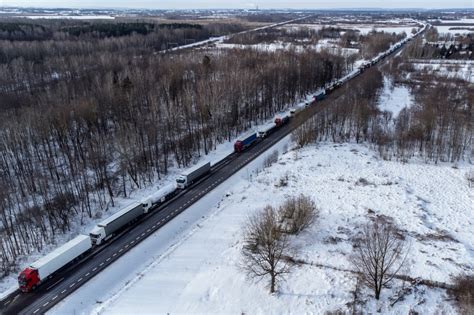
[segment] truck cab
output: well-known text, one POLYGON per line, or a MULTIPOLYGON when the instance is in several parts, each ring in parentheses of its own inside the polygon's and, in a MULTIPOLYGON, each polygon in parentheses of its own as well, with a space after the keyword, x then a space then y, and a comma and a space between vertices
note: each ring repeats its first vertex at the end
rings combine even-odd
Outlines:
POLYGON ((91 244, 94 246, 98 246, 99 245, 104 241, 105 241, 106 237, 105 229, 104 228, 99 226, 95 226, 90 232, 89 235, 91 240, 91 244))
POLYGON ((19 287, 22 292, 29 292, 33 290, 39 285, 41 281, 40 280, 39 275, 37 270, 32 268, 26 268, 19 274, 18 279, 19 287))
MULTIPOLYGON (((150 209, 153 205, 153 203, 151 199, 147 199, 142 202, 142 206, 145 214, 148 213, 150 209)), ((165 201, 163 199, 165 198, 162 198, 161 202, 165 201)))
POLYGON ((187 187, 187 177, 182 175, 179 175, 176 179, 177 186, 178 188, 183 189, 187 187))

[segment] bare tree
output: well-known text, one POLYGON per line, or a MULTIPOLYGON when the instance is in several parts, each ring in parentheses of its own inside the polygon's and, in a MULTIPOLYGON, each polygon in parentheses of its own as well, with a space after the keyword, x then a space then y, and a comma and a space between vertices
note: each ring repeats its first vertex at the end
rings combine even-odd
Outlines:
POLYGON ((242 267, 247 274, 249 278, 260 280, 270 277, 270 293, 274 293, 277 282, 285 274, 290 272, 290 264, 286 258, 293 252, 289 242, 287 234, 281 232, 279 227, 277 211, 269 205, 261 211, 248 218, 244 227, 244 245, 242 249, 243 260, 242 267))
POLYGON ((406 249, 406 242, 393 225, 384 220, 378 219, 376 221, 368 225, 364 228, 362 236, 355 245, 355 253, 352 260, 355 267, 361 276, 361 279, 366 286, 374 290, 375 298, 379 299, 382 288, 390 282, 398 273, 404 264, 408 252, 406 249))
POLYGON ((318 218, 319 212, 313 200, 309 197, 302 194, 297 197, 292 197, 287 199, 284 204, 280 207, 279 212, 279 216, 285 231, 292 234, 296 234, 300 232, 308 227, 318 218))

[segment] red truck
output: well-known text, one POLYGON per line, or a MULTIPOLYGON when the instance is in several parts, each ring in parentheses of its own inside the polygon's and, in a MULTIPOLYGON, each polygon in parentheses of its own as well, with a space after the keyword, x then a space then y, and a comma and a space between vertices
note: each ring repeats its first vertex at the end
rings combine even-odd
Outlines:
POLYGON ((289 122, 290 118, 291 117, 287 115, 283 115, 285 116, 275 118, 275 125, 276 123, 277 127, 279 127, 289 122))

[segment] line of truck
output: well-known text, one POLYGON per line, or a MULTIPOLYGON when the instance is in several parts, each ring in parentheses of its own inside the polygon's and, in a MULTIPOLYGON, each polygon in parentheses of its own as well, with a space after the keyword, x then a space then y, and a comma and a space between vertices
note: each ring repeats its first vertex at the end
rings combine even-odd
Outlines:
MULTIPOLYGON (((205 162, 181 173, 176 179, 175 183, 164 187, 140 202, 134 202, 99 223, 90 231, 89 235, 80 235, 43 257, 31 264, 21 272, 18 277, 19 288, 23 292, 29 292, 35 289, 58 271, 85 255, 93 248, 101 245, 128 226, 135 222, 151 210, 155 209, 178 194, 178 192, 197 182, 211 172, 211 162, 205 162)), ((234 144, 234 152, 241 153, 268 136, 289 122, 291 118, 303 111, 305 107, 296 107, 285 113, 278 115, 273 122, 262 126, 257 130, 247 134, 237 140, 234 144)), ((322 100, 333 91, 349 80, 361 74, 363 71, 395 51, 411 38, 407 38, 393 46, 387 51, 379 55, 370 62, 363 64, 357 69, 341 79, 331 83, 321 90, 314 94, 310 102, 305 106, 313 106, 322 100)), ((418 36, 428 27, 424 24, 422 29, 413 36, 418 36)), ((226 159, 232 158, 230 154, 226 159)))

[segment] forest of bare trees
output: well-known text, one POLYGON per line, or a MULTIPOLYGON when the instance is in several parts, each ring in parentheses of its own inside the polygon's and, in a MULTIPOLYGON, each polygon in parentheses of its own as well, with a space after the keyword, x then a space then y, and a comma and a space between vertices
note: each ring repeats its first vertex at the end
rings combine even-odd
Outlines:
MULTIPOLYGON (((406 161, 415 156, 419 156, 427 161, 438 162, 453 162, 470 158, 472 154, 473 126, 473 105, 474 87, 469 82, 455 79, 434 80, 433 76, 417 74, 417 83, 413 85, 411 89, 415 99, 415 105, 402 110, 398 116, 393 121, 391 112, 383 112, 378 108, 377 97, 383 86, 382 73, 376 69, 372 69, 362 78, 358 78, 351 84, 351 88, 343 89, 341 94, 331 105, 326 107, 316 116, 294 133, 295 139, 300 146, 317 141, 334 141, 338 142, 353 141, 366 141, 373 144, 383 158, 389 159, 393 158, 406 161)), ((385 67, 390 77, 400 64, 396 59, 393 64, 385 67)), ((402 74, 398 72, 393 79, 398 80, 402 74)))
POLYGON ((92 39, 71 41, 58 39, 53 41, 2 41, 0 52, 2 56, 0 86, 1 121, 0 142, 0 205, 1 233, 0 252, 1 270, 5 274, 14 269, 18 258, 55 241, 57 236, 70 229, 74 221, 80 223, 100 214, 113 204, 117 197, 127 197, 132 190, 156 183, 173 166, 183 167, 190 164, 196 156, 206 154, 218 144, 227 141, 253 124, 272 117, 274 113, 345 72, 346 63, 343 57, 323 52, 261 52, 249 50, 195 51, 176 54, 152 54, 152 33, 148 35, 131 35, 105 38, 97 42, 92 39))

